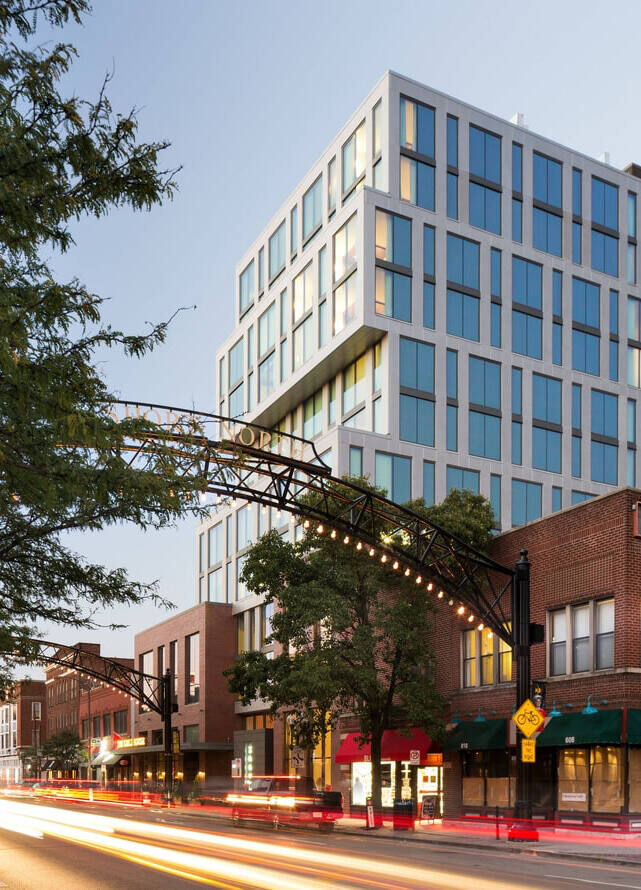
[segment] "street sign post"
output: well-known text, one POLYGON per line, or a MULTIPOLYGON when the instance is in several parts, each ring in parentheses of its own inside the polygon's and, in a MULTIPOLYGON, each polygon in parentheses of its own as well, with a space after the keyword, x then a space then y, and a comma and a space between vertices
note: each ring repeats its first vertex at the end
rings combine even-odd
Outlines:
POLYGON ((513 721, 526 738, 528 739, 539 729, 544 722, 544 718, 540 712, 528 697, 522 704, 512 717, 513 721))

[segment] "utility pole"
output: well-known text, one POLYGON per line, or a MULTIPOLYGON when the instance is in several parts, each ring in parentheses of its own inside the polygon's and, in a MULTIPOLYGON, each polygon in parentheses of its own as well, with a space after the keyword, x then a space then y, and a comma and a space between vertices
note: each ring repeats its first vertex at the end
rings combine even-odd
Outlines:
MULTIPOLYGON (((516 707, 517 709, 530 697, 530 648, 531 644, 530 621, 530 563, 527 557, 527 550, 522 548, 513 581, 512 594, 512 628, 513 654, 516 660, 516 707)), ((517 776, 515 810, 515 818, 517 822, 521 821, 522 825, 514 825, 507 836, 512 840, 538 840, 538 834, 531 825, 532 811, 531 763, 523 762, 520 744, 522 734, 517 729, 517 776)))
POLYGON ((164 727, 164 748, 165 770, 165 791, 168 804, 170 803, 173 792, 173 742, 172 731, 173 691, 172 674, 169 667, 163 676, 162 674, 161 683, 162 714, 164 727))

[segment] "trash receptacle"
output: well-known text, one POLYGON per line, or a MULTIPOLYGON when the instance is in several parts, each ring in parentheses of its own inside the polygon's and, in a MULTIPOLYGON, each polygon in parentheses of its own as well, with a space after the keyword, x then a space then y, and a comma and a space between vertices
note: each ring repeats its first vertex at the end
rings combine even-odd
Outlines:
POLYGON ((412 800, 395 800, 393 808, 393 830, 414 830, 414 805, 412 800))

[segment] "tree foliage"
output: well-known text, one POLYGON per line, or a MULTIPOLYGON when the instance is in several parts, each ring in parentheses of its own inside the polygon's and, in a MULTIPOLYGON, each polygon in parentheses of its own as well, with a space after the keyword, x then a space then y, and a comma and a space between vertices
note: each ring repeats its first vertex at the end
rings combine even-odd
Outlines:
POLYGON ((148 210, 175 194, 175 172, 158 164, 166 142, 138 143, 136 114, 115 114, 107 98, 108 76, 92 100, 63 94, 61 84, 75 57, 74 47, 62 43, 37 45, 37 29, 80 20, 88 10, 87 0, 0 0, 0 335, 0 651, 7 649, 7 636, 26 638, 40 619, 75 626, 92 626, 96 609, 113 609, 157 596, 154 588, 131 579, 123 569, 108 571, 103 565, 89 564, 65 546, 64 532, 77 529, 98 529, 128 521, 143 529, 164 527, 194 508, 200 479, 182 475, 192 455, 177 456, 166 431, 143 417, 119 421, 106 410, 115 397, 97 367, 96 353, 113 347, 132 357, 141 357, 164 341, 168 323, 159 324, 140 334, 127 334, 101 322, 102 298, 78 280, 57 281, 47 257, 74 247, 72 225, 87 216, 101 217, 114 207, 148 210), (155 435, 155 442, 132 463, 130 445, 144 435, 155 435))
POLYGON ((88 750, 82 743, 77 733, 70 730, 62 730, 51 736, 43 743, 42 752, 45 758, 56 761, 59 768, 66 770, 76 768, 78 765, 88 763, 88 750))

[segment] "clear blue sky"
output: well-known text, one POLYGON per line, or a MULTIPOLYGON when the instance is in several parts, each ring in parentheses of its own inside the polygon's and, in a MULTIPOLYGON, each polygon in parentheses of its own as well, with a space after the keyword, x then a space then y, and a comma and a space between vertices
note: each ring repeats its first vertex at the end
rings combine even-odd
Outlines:
MULTIPOLYGON (((606 149, 616 167, 641 158, 641 117, 638 113, 638 36, 641 24, 641 4, 630 2, 468 2, 390 2, 350 0, 272 2, 201 0, 102 0, 82 27, 70 26, 63 35, 81 53, 68 83, 80 96, 94 96, 106 71, 114 69, 109 94, 116 111, 138 106, 141 138, 171 140, 164 163, 183 166, 175 201, 147 215, 116 211, 108 219, 83 221, 74 228, 77 246, 57 265, 61 275, 77 275, 93 290, 108 298, 107 320, 128 330, 141 329, 146 321, 166 318, 179 306, 197 304, 197 309, 177 317, 165 346, 143 362, 127 363, 114 355, 103 365, 106 378, 122 397, 214 409, 214 351, 233 326, 234 263, 349 115, 388 67, 503 117, 522 110, 531 129, 596 157, 606 149)), ((159 579, 161 592, 183 609, 194 603, 194 523, 188 522, 173 532, 142 534, 127 528, 73 537, 73 546, 93 560, 127 568, 137 579, 159 579)), ((126 655, 132 651, 133 633, 167 616, 148 607, 104 617, 130 624, 129 631, 81 634, 49 629, 49 634, 67 642, 89 638, 103 641, 105 654, 126 655)))

